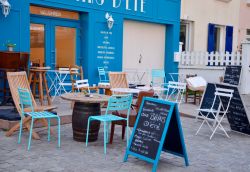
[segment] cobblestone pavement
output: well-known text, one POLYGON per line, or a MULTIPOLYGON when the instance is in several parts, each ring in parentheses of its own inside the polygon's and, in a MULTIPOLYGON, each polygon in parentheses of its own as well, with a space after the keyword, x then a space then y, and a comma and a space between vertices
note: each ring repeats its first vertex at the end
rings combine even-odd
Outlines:
MULTIPOLYGON (((79 142, 73 141, 71 123, 61 127, 62 138, 61 136, 62 147, 60 149, 56 148, 57 144, 57 139, 52 137, 50 144, 46 141, 47 136, 46 129, 39 130, 42 140, 32 140, 31 150, 27 152, 27 143, 28 133, 24 132, 22 139, 22 144, 17 145, 17 134, 11 137, 5 137, 3 131, 0 131, 0 172, 16 171, 25 172, 34 171, 38 172, 47 171, 55 172, 62 171, 73 172, 77 171, 94 172, 103 171, 116 172, 120 171, 137 172, 151 171, 153 165, 129 156, 128 163, 123 163, 123 158, 125 150, 126 142, 120 139, 121 132, 120 127, 117 127, 113 145, 108 144, 107 156, 103 155, 103 135, 100 131, 98 142, 90 143, 88 147, 79 142)), ((182 122, 185 139, 190 163, 190 167, 185 167, 183 159, 166 153, 162 153, 158 168, 158 172, 179 172, 183 171, 194 172, 212 171, 221 172, 228 172, 232 171, 243 172, 250 172, 250 137, 244 135, 229 131, 230 139, 222 135, 216 134, 212 140, 209 140, 210 131, 205 125, 198 136, 194 135, 201 122, 196 122, 191 118, 182 118, 182 122)), ((227 120, 223 123, 227 126, 227 120)))

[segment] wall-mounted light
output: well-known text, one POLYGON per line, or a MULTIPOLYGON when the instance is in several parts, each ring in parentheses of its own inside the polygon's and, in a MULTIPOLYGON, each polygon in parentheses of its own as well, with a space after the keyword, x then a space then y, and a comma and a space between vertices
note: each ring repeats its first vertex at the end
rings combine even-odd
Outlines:
POLYGON ((114 18, 113 20, 112 14, 111 16, 108 12, 107 14, 106 12, 105 17, 107 21, 107 25, 109 29, 112 29, 114 22, 114 18))
POLYGON ((11 6, 9 2, 7 1, 9 0, 0 0, 0 4, 2 8, 2 12, 5 17, 7 17, 8 14, 9 16, 11 6))

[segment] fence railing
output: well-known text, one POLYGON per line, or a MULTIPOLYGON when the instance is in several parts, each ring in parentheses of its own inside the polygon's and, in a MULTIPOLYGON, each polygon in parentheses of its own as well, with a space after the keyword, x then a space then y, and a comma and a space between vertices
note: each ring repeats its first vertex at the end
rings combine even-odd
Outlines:
POLYGON ((239 52, 231 52, 233 53, 225 52, 227 53, 221 52, 210 52, 212 53, 204 52, 180 52, 180 59, 179 66, 217 66, 236 65, 241 65, 242 58, 242 54, 239 52))

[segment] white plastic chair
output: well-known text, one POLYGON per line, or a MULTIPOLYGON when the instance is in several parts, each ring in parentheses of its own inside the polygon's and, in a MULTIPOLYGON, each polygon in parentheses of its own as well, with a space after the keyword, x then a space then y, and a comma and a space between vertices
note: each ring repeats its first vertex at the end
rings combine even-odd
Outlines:
POLYGON ((180 107, 180 105, 183 101, 183 95, 186 90, 186 83, 183 83, 179 82, 169 81, 168 84, 166 94, 166 100, 171 101, 177 103, 180 107))
POLYGON ((212 132, 210 139, 211 140, 217 129, 220 128, 225 134, 229 139, 229 136, 223 127, 221 123, 227 112, 230 105, 231 99, 232 99, 234 90, 230 89, 218 88, 216 88, 215 93, 214 92, 215 96, 212 105, 210 109, 198 109, 198 110, 202 116, 203 123, 202 121, 202 123, 198 129, 196 133, 196 135, 197 135, 204 124, 205 123, 207 124, 212 132), (216 103, 215 103, 218 98, 219 98, 220 103, 218 107, 216 109, 216 103), (212 115, 212 118, 207 116, 211 115, 210 116, 212 115), (212 125, 211 123, 211 119, 213 123, 212 125), (223 99, 223 104, 222 102, 223 99))

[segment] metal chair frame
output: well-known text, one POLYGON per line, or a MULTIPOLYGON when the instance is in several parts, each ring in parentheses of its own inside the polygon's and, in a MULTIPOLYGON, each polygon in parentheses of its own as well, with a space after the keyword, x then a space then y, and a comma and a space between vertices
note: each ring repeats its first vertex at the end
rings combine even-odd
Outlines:
MULTIPOLYGON (((197 135, 204 124, 205 123, 207 124, 212 132, 210 139, 211 140, 215 133, 218 128, 222 130, 227 137, 229 138, 229 136, 224 128, 221 123, 223 119, 227 113, 228 109, 230 105, 231 99, 232 99, 234 90, 230 89, 218 88, 216 88, 215 95, 212 105, 210 109, 198 109, 198 110, 202 116, 202 123, 198 129, 196 133, 196 135, 197 135), (226 108, 222 103, 221 98, 228 98, 226 108), (219 98, 220 102, 220 103, 217 109, 215 109, 215 103, 217 98, 219 98), (214 119, 213 119, 207 117, 211 114, 214 119), (209 121, 213 120, 213 124, 210 124, 209 121), (204 114, 205 113, 207 114, 204 114)), ((221 134, 220 132, 219 134, 221 134)))
POLYGON ((103 67, 98 67, 99 81, 99 83, 109 83, 109 79, 107 79, 106 71, 105 70, 103 67))
POLYGON ((59 75, 59 79, 58 88, 56 91, 56 95, 58 92, 58 96, 59 95, 63 94, 60 92, 63 91, 64 93, 68 93, 68 91, 66 91, 65 87, 68 86, 72 86, 72 83, 70 82, 65 82, 66 79, 69 74, 70 76, 70 69, 68 68, 59 68, 59 73, 58 71, 59 75))
POLYGON ((96 120, 103 122, 104 122, 104 154, 106 154, 106 145, 108 140, 108 133, 110 125, 111 122, 114 121, 126 120, 127 130, 126 137, 127 135, 127 144, 128 146, 129 136, 129 119, 130 109, 132 102, 132 95, 130 94, 126 94, 128 95, 112 95, 109 100, 108 102, 108 106, 106 110, 105 115, 99 116, 90 116, 88 119, 87 133, 86 142, 86 147, 88 144, 88 139, 90 123, 91 121, 96 120), (127 118, 123 118, 112 114, 113 113, 108 113, 111 111, 125 111, 123 110, 127 110, 127 118))
POLYGON ((31 117, 31 124, 29 137, 28 146, 28 150, 30 150, 31 141, 32 137, 32 132, 33 128, 34 120, 39 119, 47 119, 48 123, 48 141, 50 141, 50 119, 52 118, 56 118, 58 122, 58 147, 60 147, 60 117, 54 114, 47 111, 43 111, 35 112, 33 107, 31 95, 28 89, 22 88, 19 87, 18 89, 19 99, 21 107, 21 116, 20 127, 19 131, 18 144, 22 143, 21 142, 22 128, 23 128, 22 123, 23 125, 23 118, 25 118, 25 115, 31 117), (31 112, 25 112, 24 108, 30 108, 31 110, 31 112))
POLYGON ((166 94, 166 100, 171 101, 177 103, 180 107, 180 105, 183 101, 183 96, 186 90, 186 83, 170 81, 168 83, 166 94))
POLYGON ((80 92, 82 89, 87 90, 88 93, 90 93, 89 82, 88 84, 88 79, 84 79, 80 80, 76 80, 75 83, 75 88, 80 92))

